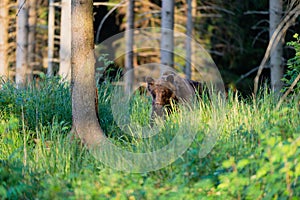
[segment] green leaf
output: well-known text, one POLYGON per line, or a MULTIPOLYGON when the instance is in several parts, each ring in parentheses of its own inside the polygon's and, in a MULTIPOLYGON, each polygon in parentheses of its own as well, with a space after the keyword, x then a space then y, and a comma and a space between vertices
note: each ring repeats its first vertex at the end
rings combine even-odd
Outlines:
POLYGON ((257 178, 260 178, 266 175, 268 171, 267 167, 264 166, 258 170, 256 176, 257 174, 257 178))
POLYGON ((242 169, 247 165, 250 163, 248 159, 243 159, 239 161, 237 165, 237 169, 242 169))
POLYGON ((222 165, 224 168, 228 168, 233 166, 234 162, 234 158, 232 156, 230 159, 223 162, 222 165))
POLYGON ((293 35, 293 38, 298 39, 299 35, 300 34, 296 33, 293 35))

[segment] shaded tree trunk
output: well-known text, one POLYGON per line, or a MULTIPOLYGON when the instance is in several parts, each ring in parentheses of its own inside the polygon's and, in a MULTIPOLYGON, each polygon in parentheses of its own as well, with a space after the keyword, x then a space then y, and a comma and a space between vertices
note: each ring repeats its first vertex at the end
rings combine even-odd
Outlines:
MULTIPOLYGON (((283 48, 282 45, 282 41, 278 41, 280 42, 276 45, 272 47, 270 55, 270 59, 271 79, 271 86, 272 90, 276 93, 280 92, 281 88, 283 87, 283 83, 281 80, 283 77, 282 55, 283 48)), ((269 37, 271 38, 273 34, 280 22, 282 17, 282 4, 283 4, 282 0, 269 0, 269 14, 270 12, 269 21, 269 37)))
POLYGON ((160 50, 161 58, 161 64, 166 65, 172 67, 174 66, 174 54, 173 56, 174 48, 174 37, 173 33, 174 25, 174 0, 170 0, 166 1, 162 1, 161 18, 161 29, 162 27, 161 36, 161 52, 160 50))
POLYGON ((99 142, 105 137, 101 129, 96 116, 95 105, 96 92, 95 71, 94 42, 93 19, 93 0, 72 0, 72 48, 72 79, 71 83, 72 93, 72 115, 73 125, 72 130, 76 132, 84 143, 88 146, 96 145, 94 144, 99 142))
POLYGON ((0 28, 1 26, 0 36, 0 77, 7 79, 9 74, 8 73, 8 35, 9 15, 9 10, 8 6, 9 0, 1 0, 0 3, 0 28))
POLYGON ((48 57, 47 72, 47 76, 52 76, 53 74, 53 66, 54 48, 54 42, 55 24, 55 13, 54 0, 49 0, 49 4, 48 19, 48 57))
POLYGON ((28 31, 27 27, 28 23, 28 11, 26 6, 22 0, 18 0, 18 8, 19 12, 17 16, 17 31, 16 40, 17 44, 16 49, 16 75, 15 80, 17 87, 21 87, 25 86, 26 80, 27 60, 27 49, 28 31))
POLYGON ((134 77, 133 64, 133 57, 134 53, 133 50, 133 46, 134 40, 133 42, 134 32, 134 0, 128 0, 127 15, 127 19, 125 37, 126 45, 125 64, 126 74, 124 78, 125 78, 125 90, 127 94, 130 94, 132 92, 133 86, 134 77))
POLYGON ((60 43, 60 53, 59 51, 60 60, 59 75, 69 81, 70 81, 71 77, 71 26, 71 1, 69 0, 62 0, 61 15, 61 22, 60 43))
MULTIPOLYGON (((192 0, 192 8, 190 9, 192 9, 191 13, 192 11, 192 36, 195 35, 193 36, 197 35, 195 33, 194 26, 195 20, 197 16, 197 0, 192 0)), ((196 57, 196 53, 198 46, 197 48, 197 44, 196 42, 192 40, 191 51, 192 55, 191 56, 191 63, 196 63, 197 55, 196 57)), ((194 68, 192 64, 191 65, 191 78, 192 80, 193 73, 196 69, 194 68)))
POLYGON ((35 55, 36 37, 36 33, 37 15, 37 1, 35 0, 30 0, 28 1, 27 1, 29 5, 28 12, 28 54, 27 61, 28 65, 27 72, 27 78, 28 80, 32 80, 34 67, 35 63, 35 55))
POLYGON ((192 0, 187 0, 187 18, 186 35, 186 50, 185 67, 185 74, 187 79, 191 79, 191 70, 192 46, 192 39, 191 41, 193 27, 193 23, 192 8, 192 0))

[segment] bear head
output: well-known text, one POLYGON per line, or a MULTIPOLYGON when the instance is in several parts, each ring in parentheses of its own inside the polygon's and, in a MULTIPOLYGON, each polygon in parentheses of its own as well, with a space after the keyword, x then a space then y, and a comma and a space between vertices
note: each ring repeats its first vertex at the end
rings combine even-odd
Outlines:
POLYGON ((175 94, 176 90, 176 86, 174 84, 174 76, 171 75, 166 77, 155 80, 153 78, 149 77, 146 78, 147 88, 147 89, 151 95, 152 99, 152 113, 151 115, 152 119, 158 116, 162 117, 165 113, 164 112, 164 108, 170 108, 171 106, 171 102, 173 101, 177 102, 177 98, 175 94))

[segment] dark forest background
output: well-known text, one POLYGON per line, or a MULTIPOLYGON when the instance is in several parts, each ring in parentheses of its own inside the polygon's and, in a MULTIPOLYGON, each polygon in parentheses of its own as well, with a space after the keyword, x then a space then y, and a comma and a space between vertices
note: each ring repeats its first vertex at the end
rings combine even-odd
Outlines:
MULTIPOLYGON (((263 57, 269 42, 269 0, 233 0, 229 1, 213 0, 206 0, 204 1, 197 1, 197 14, 194 20, 194 28, 193 37, 209 51, 220 71, 224 82, 227 88, 236 89, 245 94, 250 94, 253 90, 253 81, 260 63, 263 57)), ((152 20, 158 26, 160 22, 160 15, 153 11, 161 6, 161 1, 157 0, 136 2, 135 11, 135 28, 148 27, 152 20), (151 8, 153 14, 143 14, 151 11, 151 8), (149 7, 141 6, 141 4, 149 5, 149 7)), ((121 7, 117 9, 105 20, 99 39, 96 43, 100 43, 106 39, 124 30, 126 21, 126 9, 121 7)), ((94 29, 96 34, 99 25, 104 17, 109 11, 111 7, 101 6, 94 6, 94 29)), ((185 26, 186 10, 186 1, 176 1, 175 15, 178 15, 180 20, 175 22, 185 26)), ((288 31, 283 39, 283 44, 292 40, 295 33, 300 32, 299 18, 288 31)), ((284 45, 283 52, 283 65, 286 66, 287 60, 294 56, 295 51, 290 46, 284 45)), ((260 83, 270 83, 270 69, 266 66, 261 76, 260 83)), ((285 1, 283 6, 287 7, 287 1, 285 1)), ((123 63, 118 63, 121 67, 123 63)), ((105 1, 96 1, 100 3, 105 1)))

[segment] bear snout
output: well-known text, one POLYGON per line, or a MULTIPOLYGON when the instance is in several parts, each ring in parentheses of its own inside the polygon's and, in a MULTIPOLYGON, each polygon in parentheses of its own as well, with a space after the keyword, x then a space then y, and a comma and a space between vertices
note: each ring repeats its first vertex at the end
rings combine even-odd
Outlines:
POLYGON ((157 95, 155 99, 153 100, 153 104, 156 105, 162 105, 162 106, 166 104, 166 101, 164 97, 160 95, 157 95))
POLYGON ((159 104, 155 104, 152 108, 152 117, 161 116, 165 115, 164 114, 164 105, 159 104))
POLYGON ((154 102, 154 105, 157 106, 161 106, 161 107, 165 105, 163 104, 165 103, 161 102, 157 101, 159 102, 154 102))

